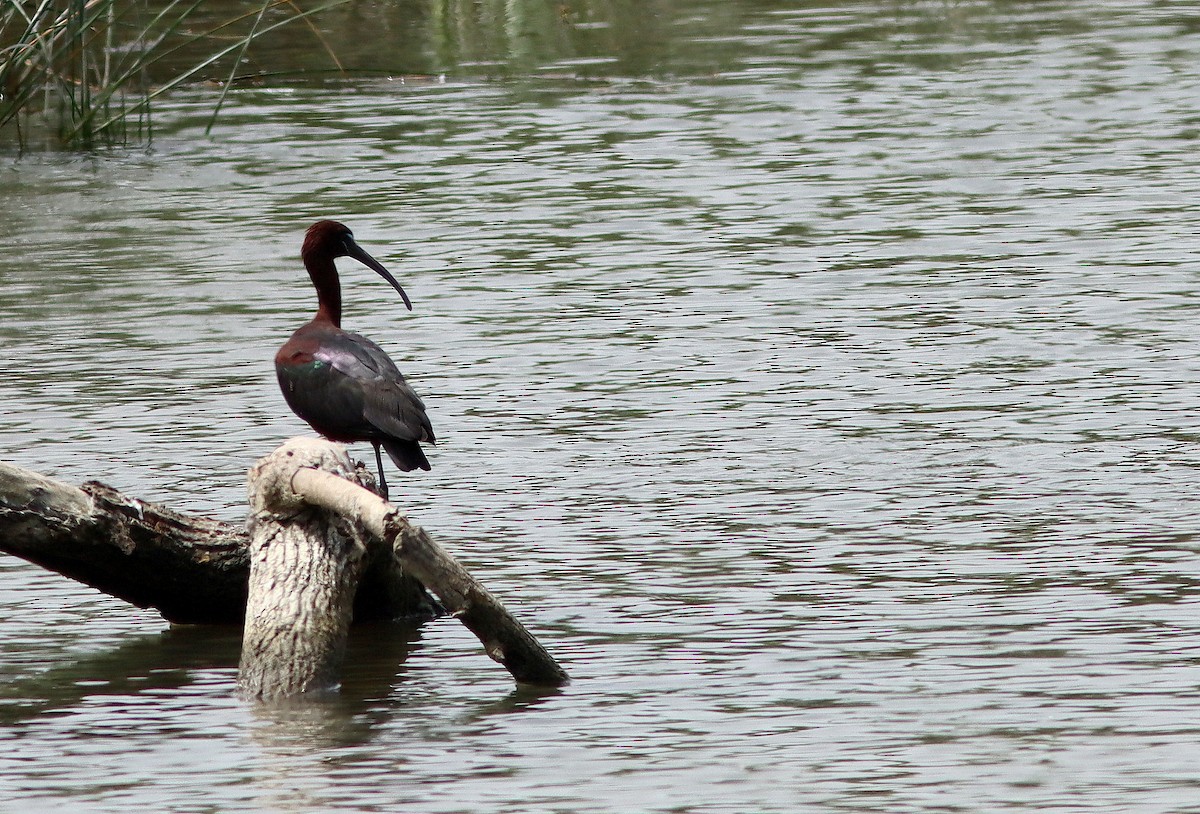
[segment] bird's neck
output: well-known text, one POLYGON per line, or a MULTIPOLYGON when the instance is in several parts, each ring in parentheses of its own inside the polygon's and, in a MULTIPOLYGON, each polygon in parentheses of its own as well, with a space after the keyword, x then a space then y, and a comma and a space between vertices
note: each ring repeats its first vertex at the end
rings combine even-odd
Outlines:
POLYGON ((304 262, 318 296, 318 311, 313 321, 328 321, 336 327, 340 327, 342 305, 339 280, 333 260, 327 257, 305 257, 304 262))

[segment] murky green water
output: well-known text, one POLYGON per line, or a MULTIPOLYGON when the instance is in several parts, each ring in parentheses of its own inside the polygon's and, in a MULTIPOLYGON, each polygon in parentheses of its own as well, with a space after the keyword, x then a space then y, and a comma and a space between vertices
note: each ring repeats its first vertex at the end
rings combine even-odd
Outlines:
POLYGON ((406 44, 394 54, 360 35, 365 60, 396 56, 398 73, 318 86, 283 84, 239 90, 207 138, 213 90, 180 92, 158 110, 155 149, 86 156, 11 155, 0 168, 6 249, 0 261, 0 332, 9 364, 0 401, 0 457, 72 481, 99 479, 142 497, 233 520, 244 513, 244 469, 285 437, 306 431, 278 396, 270 359, 315 305, 297 257, 302 230, 319 216, 343 218, 413 295, 413 314, 369 270, 343 265, 348 325, 385 345, 426 400, 439 438, 431 473, 396 480, 392 493, 523 618, 576 678, 559 694, 518 692, 457 622, 443 619, 408 638, 388 629, 358 630, 342 699, 291 710, 260 710, 235 699, 236 633, 179 629, 11 558, 0 563, 0 799, 15 810, 558 812, 1037 811, 1169 812, 1193 809, 1200 784, 1200 615, 1195 484, 1200 463, 1200 207, 1200 17, 1184 3, 701 3, 625 7, 517 5, 499 27, 416 4, 363 9, 360 28, 406 44))

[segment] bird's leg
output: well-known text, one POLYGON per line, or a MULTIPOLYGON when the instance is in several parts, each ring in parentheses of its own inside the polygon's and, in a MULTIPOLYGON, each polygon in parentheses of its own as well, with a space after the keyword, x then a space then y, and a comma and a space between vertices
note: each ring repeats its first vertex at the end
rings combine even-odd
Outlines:
POLYGON ((378 477, 378 483, 381 497, 386 501, 389 499, 388 490, 384 475, 380 447, 380 443, 373 443, 374 450, 377 463, 378 477))

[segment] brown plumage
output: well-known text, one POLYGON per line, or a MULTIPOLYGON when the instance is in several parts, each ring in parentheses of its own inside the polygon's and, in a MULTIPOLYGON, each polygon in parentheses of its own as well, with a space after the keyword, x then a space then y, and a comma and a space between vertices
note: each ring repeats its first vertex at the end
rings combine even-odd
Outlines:
POLYGON ((341 330, 341 288, 333 259, 350 256, 377 272, 399 292, 410 311, 412 305, 401 286, 383 266, 358 246, 346 225, 325 219, 309 227, 300 254, 318 295, 318 310, 312 320, 296 331, 275 356, 276 373, 284 396, 291 409, 321 435, 338 442, 369 442, 374 446, 382 495, 387 499, 387 488, 382 469, 381 446, 400 470, 431 469, 420 442, 435 443, 435 437, 423 403, 388 356, 378 345, 363 336, 341 330))

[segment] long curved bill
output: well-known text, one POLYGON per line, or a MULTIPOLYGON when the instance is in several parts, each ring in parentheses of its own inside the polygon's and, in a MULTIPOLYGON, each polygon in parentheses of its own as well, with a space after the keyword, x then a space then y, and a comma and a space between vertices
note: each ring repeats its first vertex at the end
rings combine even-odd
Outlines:
POLYGON ((359 261, 376 272, 392 285, 400 294, 408 310, 412 311, 412 304, 407 294, 390 272, 357 244, 351 240, 347 240, 346 250, 348 256, 359 261))

